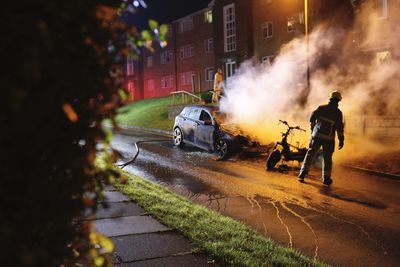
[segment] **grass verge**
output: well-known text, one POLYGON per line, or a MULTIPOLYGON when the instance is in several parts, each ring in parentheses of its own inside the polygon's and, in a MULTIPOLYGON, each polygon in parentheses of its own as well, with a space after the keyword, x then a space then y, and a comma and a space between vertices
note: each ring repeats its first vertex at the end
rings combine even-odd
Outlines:
MULTIPOLYGON (((172 96, 167 96, 169 97, 164 97, 148 99, 132 103, 123 107, 119 109, 116 117, 117 123, 132 126, 140 126, 150 128, 165 130, 172 130, 173 124, 173 119, 169 119, 168 116, 169 107, 173 102, 172 96)), ((196 95, 201 97, 207 103, 211 102, 211 96, 213 95, 208 92, 204 92, 196 95)), ((175 99, 177 104, 181 102, 181 96, 177 95, 175 99)))
POLYGON ((314 261, 298 252, 281 246, 277 244, 272 240, 260 235, 249 227, 232 219, 197 204, 195 204, 159 185, 145 180, 141 178, 125 172, 122 173, 127 182, 123 184, 117 182, 115 185, 118 189, 140 205, 148 212, 160 221, 169 227, 175 229, 188 238, 197 248, 196 250, 203 252, 212 256, 217 260, 228 265, 237 266, 327 266, 319 261, 314 261))
POLYGON ((133 126, 140 126, 144 127, 160 129, 165 130, 171 130, 173 126, 173 120, 168 118, 168 109, 172 102, 172 97, 163 97, 157 98, 144 100, 132 103, 119 109, 116 119, 118 123, 133 126))

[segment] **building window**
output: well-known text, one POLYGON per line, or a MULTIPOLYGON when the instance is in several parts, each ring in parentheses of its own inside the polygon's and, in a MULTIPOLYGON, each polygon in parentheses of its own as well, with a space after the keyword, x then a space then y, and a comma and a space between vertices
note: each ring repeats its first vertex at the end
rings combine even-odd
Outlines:
POLYGON ((127 84, 127 90, 130 97, 130 100, 134 100, 134 85, 133 81, 129 81, 127 84))
POLYGON ((264 6, 272 3, 272 0, 260 0, 260 6, 264 6))
POLYGON ((193 57, 195 52, 194 44, 189 44, 179 48, 180 59, 183 59, 193 57))
POLYGON ((154 86, 154 79, 148 79, 147 82, 147 90, 149 91, 153 91, 155 89, 154 86))
POLYGON ((375 0, 375 10, 376 8, 377 15, 379 19, 383 19, 387 18, 388 12, 388 5, 387 0, 375 0))
POLYGON ((193 30, 193 17, 188 17, 181 19, 179 22, 179 32, 182 33, 193 30))
POLYGON ((261 24, 262 39, 265 39, 273 37, 273 25, 272 21, 268 21, 261 24))
POLYGON ((169 76, 165 76, 161 77, 161 88, 163 89, 172 88, 173 82, 173 76, 171 75, 167 75, 169 76))
POLYGON ((207 10, 209 11, 205 11, 204 14, 204 19, 205 23, 212 23, 213 21, 212 10, 207 10))
POLYGON ((160 59, 161 64, 165 64, 169 63, 173 61, 173 51, 171 50, 167 51, 165 51, 161 53, 161 61, 160 59))
POLYGON ((209 39, 204 40, 205 53, 211 53, 213 50, 213 38, 209 38, 209 39))
POLYGON ((293 32, 295 28, 295 18, 293 16, 289 16, 288 18, 287 16, 287 32, 293 32))
POLYGON ((228 61, 225 66, 226 66, 225 70, 226 74, 226 78, 228 79, 232 77, 235 74, 236 70, 236 61, 234 60, 228 60, 228 61))
POLYGON ((376 55, 376 61, 378 66, 385 62, 386 61, 390 58, 391 54, 389 51, 380 51, 382 52, 377 52, 376 55))
POLYGON ((192 83, 192 78, 194 75, 194 71, 188 71, 190 72, 185 72, 180 74, 180 82, 181 86, 185 86, 193 84, 192 83))
POLYGON ((224 6, 223 10, 224 18, 223 16, 224 28, 224 38, 225 52, 229 52, 237 50, 236 49, 236 34, 235 15, 235 3, 224 6))
POLYGON ((172 38, 173 36, 173 29, 171 24, 168 24, 167 26, 167 30, 168 28, 166 35, 164 36, 168 39, 172 38))
POLYGON ((296 25, 303 25, 302 28, 304 27, 305 22, 304 17, 304 13, 302 12, 298 12, 300 13, 297 13, 292 16, 287 17, 287 32, 292 32, 296 29, 296 25))
POLYGON ((272 55, 268 55, 270 56, 263 56, 262 59, 262 64, 272 65, 273 61, 275 57, 272 55))
POLYGON ((213 67, 209 67, 205 69, 205 81, 213 81, 214 77, 214 69, 213 67))
POLYGON ((127 76, 133 75, 134 73, 134 69, 133 58, 131 57, 127 57, 127 67, 126 72, 127 76))
POLYGON ((146 59, 146 65, 149 69, 150 68, 153 66, 153 56, 148 56, 146 59))
POLYGON ((130 93, 128 94, 133 94, 134 90, 134 86, 133 81, 129 81, 127 85, 127 91, 130 93))

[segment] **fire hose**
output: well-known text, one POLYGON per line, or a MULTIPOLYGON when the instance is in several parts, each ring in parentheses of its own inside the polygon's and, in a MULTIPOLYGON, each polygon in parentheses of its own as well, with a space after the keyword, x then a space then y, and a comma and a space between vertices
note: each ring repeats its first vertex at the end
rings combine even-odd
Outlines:
POLYGON ((130 160, 122 164, 116 165, 122 169, 126 167, 128 165, 133 163, 139 155, 140 151, 139 144, 147 143, 151 143, 162 142, 171 141, 171 139, 152 139, 154 140, 149 140, 139 141, 135 142, 136 153, 135 153, 134 157, 130 160))

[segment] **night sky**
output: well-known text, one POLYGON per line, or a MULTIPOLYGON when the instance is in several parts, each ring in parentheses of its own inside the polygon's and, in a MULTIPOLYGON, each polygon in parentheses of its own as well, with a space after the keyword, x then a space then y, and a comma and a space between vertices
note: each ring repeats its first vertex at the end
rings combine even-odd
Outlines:
POLYGON ((212 1, 210 0, 145 0, 146 4, 148 5, 148 9, 140 9, 139 14, 128 16, 130 17, 123 20, 127 21, 135 25, 141 29, 148 27, 148 23, 146 22, 150 19, 153 19, 161 23, 167 23, 194 12, 204 8, 212 1))

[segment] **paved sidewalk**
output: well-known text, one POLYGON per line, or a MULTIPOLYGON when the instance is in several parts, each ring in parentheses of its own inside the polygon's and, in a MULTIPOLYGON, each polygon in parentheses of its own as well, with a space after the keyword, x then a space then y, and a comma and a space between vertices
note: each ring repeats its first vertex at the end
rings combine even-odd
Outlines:
POLYGON ((115 247, 115 251, 113 254, 113 259, 115 266, 125 267, 136 266, 150 266, 155 267, 160 266, 164 267, 169 266, 219 266, 216 264, 211 264, 212 260, 203 255, 191 253, 192 247, 188 240, 177 232, 166 227, 150 216, 138 205, 111 186, 106 186, 105 190, 106 202, 110 207, 106 209, 100 207, 93 222, 96 230, 109 237, 114 241, 115 247))

